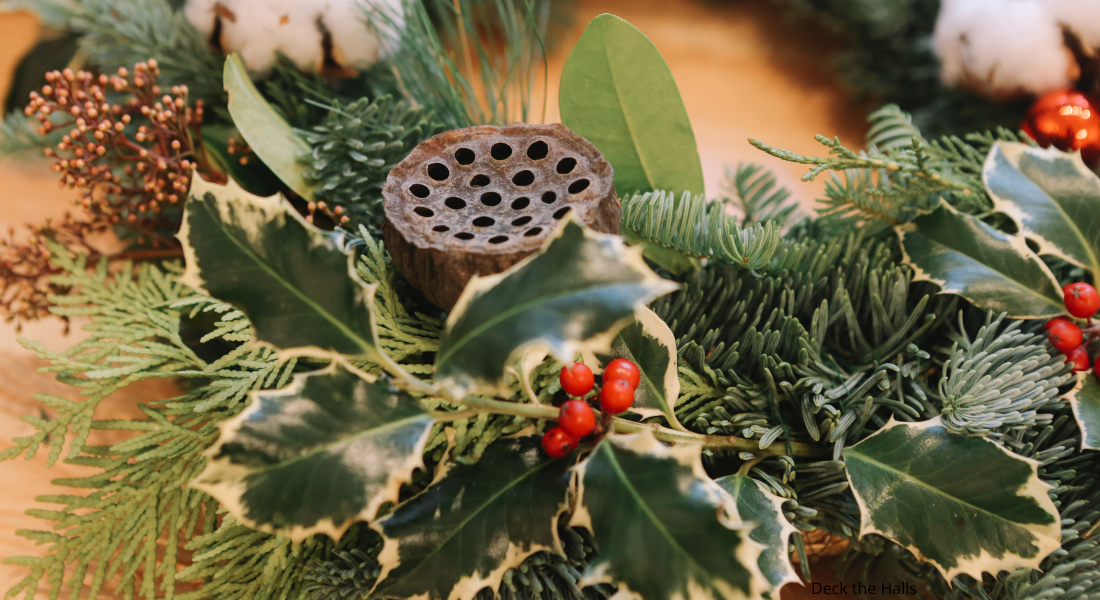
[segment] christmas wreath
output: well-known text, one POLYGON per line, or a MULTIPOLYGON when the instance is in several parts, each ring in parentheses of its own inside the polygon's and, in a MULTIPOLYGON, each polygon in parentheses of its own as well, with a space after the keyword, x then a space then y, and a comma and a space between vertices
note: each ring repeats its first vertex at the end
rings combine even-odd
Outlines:
POLYGON ((1100 383, 1090 367, 1097 350, 1100 260, 1100 179, 1075 155, 1006 130, 928 140, 896 105, 875 112, 865 150, 819 135, 827 157, 801 156, 751 140, 762 151, 830 176, 821 210, 803 216, 767 171, 745 164, 730 176, 727 197, 708 199, 690 124, 669 69, 645 35, 613 14, 594 18, 570 53, 558 88, 562 125, 524 124, 551 13, 535 0, 377 4, 349 23, 347 5, 328 3, 188 2, 181 12, 164 2, 85 2, 52 7, 88 60, 85 71, 51 71, 25 111, 5 122, 5 144, 45 148, 87 216, 37 227, 31 240, 3 246, 4 305, 10 318, 85 317, 88 338, 61 352, 26 342, 83 400, 39 396, 51 417, 26 416, 36 430, 0 455, 4 460, 39 453, 96 469, 30 513, 53 525, 21 534, 48 547, 43 556, 6 559, 30 570, 9 595, 95 597, 106 587, 125 597, 203 599, 602 598, 621 593, 649 599, 775 597, 782 586, 811 578, 803 533, 820 531, 848 542, 840 567, 874 592, 952 598, 1084 600, 1100 594, 1100 550, 1093 536, 1100 519, 1100 383), (181 394, 141 404, 142 419, 100 420, 94 411, 117 390, 147 379, 175 379, 181 394), (312 23, 310 51, 275 58, 276 27, 312 23), (120 255, 98 250, 90 235, 109 230, 129 245, 120 255), (89 444, 93 429, 118 441, 89 444))

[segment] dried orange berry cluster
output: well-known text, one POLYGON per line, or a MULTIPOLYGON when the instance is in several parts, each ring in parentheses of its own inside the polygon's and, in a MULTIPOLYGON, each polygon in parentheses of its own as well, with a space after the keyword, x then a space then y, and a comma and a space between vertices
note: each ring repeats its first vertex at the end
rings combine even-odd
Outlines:
POLYGON ((206 163, 201 147, 202 101, 189 107, 187 86, 175 86, 165 95, 157 83, 159 71, 156 61, 152 60, 134 65, 133 72, 121 67, 115 76, 97 75, 84 71, 53 71, 46 75, 47 85, 31 95, 31 101, 25 112, 38 120, 42 135, 59 128, 66 134, 56 148, 48 148, 45 153, 56 160, 52 169, 62 174, 62 185, 79 190, 77 201, 92 221, 107 224, 124 223, 142 237, 138 243, 154 245, 172 244, 171 229, 179 218, 166 219, 162 214, 166 207, 183 202, 189 187, 192 168, 198 166, 205 176, 221 179, 220 174, 206 163), (123 103, 111 103, 106 99, 111 93, 129 96, 123 103))

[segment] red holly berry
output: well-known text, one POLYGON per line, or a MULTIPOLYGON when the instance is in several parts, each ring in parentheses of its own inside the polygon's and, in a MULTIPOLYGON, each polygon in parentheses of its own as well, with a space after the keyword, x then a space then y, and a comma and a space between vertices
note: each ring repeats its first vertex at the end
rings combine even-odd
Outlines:
POLYGON ((1080 150, 1085 164, 1095 165, 1100 157, 1100 105, 1087 95, 1076 90, 1064 89, 1050 92, 1040 97, 1031 107, 1021 127, 1026 133, 1044 147, 1054 146, 1065 151, 1080 150))
POLYGON ((1064 304, 1068 312, 1077 318, 1090 318, 1100 310, 1100 295, 1094 287, 1086 283, 1079 282, 1069 284, 1063 287, 1064 304))
POLYGON ((1067 320, 1051 324, 1048 330, 1049 341, 1056 349, 1063 353, 1067 353, 1080 346, 1083 341, 1083 336, 1079 327, 1071 322, 1067 320))
POLYGON ((610 362, 604 371, 603 376, 603 380, 605 384, 609 381, 616 380, 624 380, 631 384, 632 388, 637 389, 640 382, 640 372, 637 366, 632 362, 626 359, 618 358, 610 362))
POLYGON ((591 391, 594 385, 594 376, 591 370, 584 363, 574 362, 562 368, 560 375, 560 381, 562 389, 572 396, 582 396, 591 391))
POLYGON ((582 438, 590 434, 595 429, 595 415, 590 406, 581 400, 571 400, 561 404, 558 423, 560 428, 573 437, 582 438))
POLYGON ((542 439, 542 446, 545 452, 553 458, 560 458, 566 456, 574 450, 579 442, 578 438, 572 436, 565 431, 560 427, 554 427, 546 432, 542 439))
POLYGON ((634 397, 636 388, 630 385, 629 381, 621 379, 614 379, 610 381, 605 381, 600 393, 599 399, 601 408, 606 412, 613 415, 621 413, 630 408, 634 401, 634 397))
POLYGON ((1072 324, 1072 321, 1064 317, 1057 317, 1047 321, 1044 325, 1044 330, 1049 331, 1055 324, 1064 322, 1072 324))
POLYGON ((1073 364, 1072 371, 1074 373, 1088 369, 1090 365, 1090 359, 1087 351, 1084 346, 1079 346, 1066 354, 1066 363, 1073 364))

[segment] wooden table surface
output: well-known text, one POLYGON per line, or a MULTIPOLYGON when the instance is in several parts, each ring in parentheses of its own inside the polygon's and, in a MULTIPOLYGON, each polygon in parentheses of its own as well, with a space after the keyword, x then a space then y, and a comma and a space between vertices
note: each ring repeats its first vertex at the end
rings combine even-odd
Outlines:
MULTIPOLYGON (((822 192, 822 182, 800 183, 805 168, 775 160, 752 148, 746 141, 750 136, 800 153, 821 154, 814 134, 836 135, 857 146, 864 136, 866 107, 853 106, 839 90, 826 62, 833 43, 814 28, 789 25, 768 3, 749 0, 706 2, 699 0, 577 0, 577 26, 562 46, 569 49, 589 19, 607 11, 619 15, 646 33, 665 57, 677 81, 696 132, 709 194, 718 195, 725 167, 749 160, 771 167, 798 200, 808 206, 822 192)), ((0 324, 0 448, 7 447, 13 437, 31 434, 32 428, 18 419, 25 414, 39 414, 39 406, 31 397, 42 392, 78 400, 77 393, 35 370, 43 364, 16 342, 19 337, 41 340, 49 349, 62 350, 79 340, 79 322, 66 337, 59 322, 45 321, 26 325, 21 333, 9 324, 0 324)), ((43 548, 13 534, 17 528, 40 528, 43 523, 23 515, 38 495, 58 493, 49 480, 81 474, 79 468, 60 464, 46 471, 42 454, 34 459, 0 462, 0 557, 42 554, 43 548)), ((71 206, 72 192, 59 189, 53 173, 40 161, 13 162, 0 162, 0 230, 63 215, 71 206)), ((4 97, 11 72, 22 53, 33 44, 38 28, 35 18, 27 13, 0 14, 0 97, 4 97)), ((100 418, 113 418, 134 413, 134 403, 171 394, 169 385, 136 386, 104 405, 100 418)), ((564 53, 551 58, 547 121, 557 121, 556 85, 564 60, 564 53)), ((25 575, 22 568, 0 565, 0 591, 6 590, 25 575)), ((788 586, 782 595, 788 600, 810 595, 795 586, 788 586)))

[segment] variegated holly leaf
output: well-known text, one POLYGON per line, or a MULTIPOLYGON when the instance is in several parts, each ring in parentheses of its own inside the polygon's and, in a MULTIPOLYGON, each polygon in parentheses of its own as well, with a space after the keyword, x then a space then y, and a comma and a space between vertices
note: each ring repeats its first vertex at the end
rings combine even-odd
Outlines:
POLYGON ((543 453, 537 435, 498 441, 489 446, 479 461, 472 465, 446 463, 429 488, 399 506, 389 515, 372 525, 385 538, 379 558, 381 574, 370 597, 391 598, 417 598, 431 600, 470 600, 485 586, 497 591, 505 571, 518 566, 530 555, 543 550, 562 552, 557 533, 557 519, 567 509, 572 463, 568 458, 550 459, 543 453))
POLYGON ((280 196, 265 198, 251 195, 231 180, 227 185, 212 184, 197 176, 193 180, 179 235, 187 266, 181 282, 240 308, 250 319, 254 332, 253 339, 279 349, 281 354, 326 356, 336 352, 348 355, 377 356, 377 330, 371 305, 375 286, 365 284, 355 273, 339 235, 321 230, 308 223, 280 196))
POLYGON ((223 72, 223 83, 228 95, 228 110, 238 131, 262 162, 292 190, 307 200, 314 200, 313 187, 304 176, 306 168, 299 159, 310 154, 310 148, 307 142, 296 134, 293 129, 267 102, 254 85, 241 58, 235 53, 227 57, 223 72))
POLYGON ((1060 546, 1061 531, 1057 508, 1048 495, 1051 487, 1037 477, 1038 462, 1016 455, 991 440, 948 431, 937 418, 919 423, 901 423, 891 419, 882 429, 843 452, 849 482, 862 513, 860 535, 880 534, 912 551, 917 558, 930 562, 949 580, 962 573, 981 579, 983 574, 1023 568, 1038 569, 1041 561, 1060 546))
POLYGON ((1070 404, 1082 434, 1082 450, 1100 450, 1100 385, 1095 374, 1091 370, 1077 373, 1078 380, 1076 386, 1065 398, 1070 404))
POLYGON ((606 437, 577 469, 581 490, 570 525, 588 527, 600 548, 581 584, 606 582, 645 600, 758 598, 769 586, 757 566, 762 547, 750 540, 748 527, 736 521, 736 509, 731 498, 706 475, 701 464, 701 446, 695 445, 664 446, 647 429, 640 433, 606 437))
POLYGON ((897 228, 904 254, 904 261, 915 270, 914 280, 931 281, 941 287, 941 293, 958 294, 980 308, 997 313, 1006 312, 1010 318, 1041 318, 1055 316, 1064 313, 1060 289, 1051 273, 1039 257, 1028 248, 1022 236, 1004 234, 970 215, 962 214, 945 203, 934 211, 897 228))
POLYGON ((641 306, 637 311, 633 322, 621 330, 612 343, 610 354, 600 356, 603 367, 616 358, 624 358, 633 362, 638 366, 641 376, 640 382, 631 411, 646 417, 663 416, 673 425, 680 426, 673 411, 681 388, 677 370, 678 360, 675 337, 665 322, 650 309, 641 306))
POLYGON ((219 440, 207 452, 209 465, 191 485, 213 496, 242 523, 264 532, 279 533, 298 542, 318 532, 338 539, 355 521, 372 519, 384 503, 396 501, 399 489, 422 464, 423 449, 434 421, 412 397, 389 386, 369 380, 371 376, 335 362, 324 370, 295 376, 292 384, 283 390, 254 392, 248 409, 222 424, 219 440))
POLYGON ((783 514, 784 499, 771 493, 761 484, 748 475, 750 465, 746 464, 739 473, 715 479, 716 483, 733 498, 740 519, 752 525, 750 539, 764 546, 758 562, 761 571, 774 591, 789 583, 797 583, 801 581, 790 561, 789 542, 791 535, 798 535, 798 531, 783 514))
POLYGON ((1042 149, 1018 143, 997 142, 990 151, 983 169, 983 180, 994 202, 994 209, 1010 217, 1023 235, 1038 243, 1041 254, 1053 255, 1092 271, 1095 277, 1100 276, 1100 205, 1100 178, 1085 165, 1078 153, 1065 153, 1055 149, 1042 149))
POLYGON ((547 241, 542 250, 500 274, 471 279, 450 314, 436 360, 436 379, 458 397, 476 389, 497 393, 507 393, 502 387, 505 369, 510 362, 537 346, 547 348, 559 361, 571 361, 579 350, 607 351, 617 331, 629 322, 635 310, 653 299, 677 288, 676 284, 660 278, 642 261, 640 249, 627 247, 620 237, 591 231, 570 216, 547 241))

